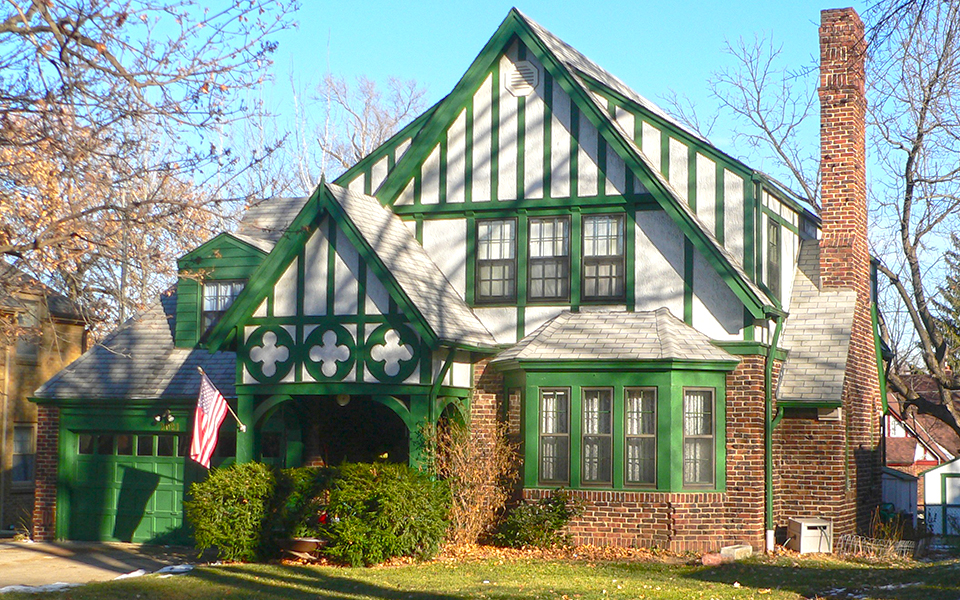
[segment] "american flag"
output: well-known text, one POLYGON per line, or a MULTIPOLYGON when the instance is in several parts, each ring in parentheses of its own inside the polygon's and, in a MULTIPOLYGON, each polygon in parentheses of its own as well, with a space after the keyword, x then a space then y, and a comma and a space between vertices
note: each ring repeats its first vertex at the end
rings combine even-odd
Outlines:
POLYGON ((219 390, 214 386, 205 373, 201 373, 201 383, 199 396, 195 412, 193 437, 191 447, 190 457, 206 468, 210 469, 210 460, 218 440, 218 431, 228 411, 228 405, 219 390))

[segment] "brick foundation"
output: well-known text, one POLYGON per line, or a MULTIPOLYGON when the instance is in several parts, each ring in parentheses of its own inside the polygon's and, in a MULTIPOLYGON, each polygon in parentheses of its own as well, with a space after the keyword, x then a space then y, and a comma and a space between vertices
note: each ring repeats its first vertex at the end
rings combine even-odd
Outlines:
POLYGON ((32 537, 34 541, 53 541, 56 537, 57 485, 58 473, 59 408, 41 405, 38 410, 38 420, 36 458, 36 481, 32 527, 32 537))

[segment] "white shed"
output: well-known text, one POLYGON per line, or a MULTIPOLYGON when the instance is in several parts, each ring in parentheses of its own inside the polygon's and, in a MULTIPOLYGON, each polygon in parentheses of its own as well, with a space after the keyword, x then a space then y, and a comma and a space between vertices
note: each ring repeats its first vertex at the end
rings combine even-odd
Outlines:
POLYGON ((907 514, 911 516, 915 526, 917 521, 918 480, 916 476, 884 466, 882 473, 882 502, 893 506, 897 513, 907 514))
POLYGON ((960 535, 960 457, 927 471, 923 475, 924 481, 925 520, 929 531, 935 535, 960 535))

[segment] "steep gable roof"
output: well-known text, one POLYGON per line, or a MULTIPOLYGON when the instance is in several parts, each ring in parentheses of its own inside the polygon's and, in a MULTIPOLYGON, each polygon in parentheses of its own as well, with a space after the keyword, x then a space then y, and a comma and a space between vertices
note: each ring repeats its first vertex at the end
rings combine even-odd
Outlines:
POLYGON ((250 279, 251 283, 246 287, 210 334, 206 346, 212 350, 217 350, 230 340, 237 324, 250 317, 253 312, 318 225, 322 215, 328 214, 340 225, 371 269, 386 284, 391 285, 400 293, 401 307, 425 326, 423 333, 432 342, 458 345, 478 349, 492 349, 497 345, 494 339, 399 218, 372 197, 354 192, 337 185, 322 182, 279 238, 273 250, 250 279))
POLYGON ((627 361, 715 361, 729 363, 731 368, 739 361, 736 357, 713 345, 708 337, 684 323, 664 308, 646 312, 602 311, 563 312, 496 357, 492 363, 530 360, 627 361))
POLYGON ((702 254, 753 316, 759 318, 767 314, 781 312, 761 288, 754 283, 713 234, 687 205, 667 180, 649 161, 633 140, 598 102, 587 85, 581 71, 620 91, 675 126, 705 142, 677 123, 614 77, 587 59, 518 11, 513 8, 453 90, 436 108, 414 137, 412 147, 403 156, 375 194, 383 204, 391 204, 397 201, 418 169, 423 165, 445 130, 451 126, 463 105, 485 77, 489 68, 514 38, 519 38, 566 93, 607 143, 672 219, 697 250, 702 254))

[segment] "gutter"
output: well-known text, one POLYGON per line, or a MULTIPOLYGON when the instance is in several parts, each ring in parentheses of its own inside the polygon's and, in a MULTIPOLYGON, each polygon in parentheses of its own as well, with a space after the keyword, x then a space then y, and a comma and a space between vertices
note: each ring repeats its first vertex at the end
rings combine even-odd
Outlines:
POLYGON ((779 410, 777 415, 773 415, 773 391, 772 387, 773 364, 780 336, 782 332, 784 319, 783 315, 773 315, 776 323, 772 340, 767 354, 764 373, 765 430, 764 472, 765 476, 765 516, 766 552, 772 552, 775 547, 775 535, 773 513, 773 459, 772 455, 773 431, 783 417, 783 411, 779 410))

